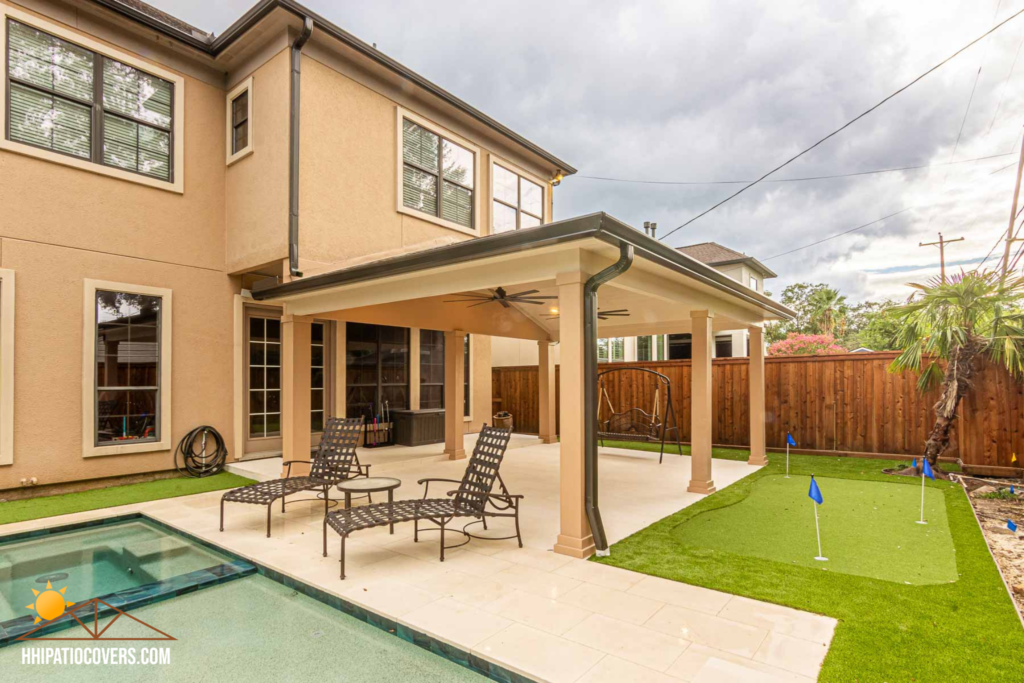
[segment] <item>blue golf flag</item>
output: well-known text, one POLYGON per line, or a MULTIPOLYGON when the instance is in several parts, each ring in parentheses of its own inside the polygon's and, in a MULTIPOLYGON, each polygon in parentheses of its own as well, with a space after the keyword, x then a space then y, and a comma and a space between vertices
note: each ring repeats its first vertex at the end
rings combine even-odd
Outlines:
POLYGON ((1007 522, 1007 528, 1012 532, 1016 532, 1017 530, 1017 526, 1013 521, 1008 519, 1007 522))
POLYGON ((923 474, 932 480, 936 479, 927 458, 922 458, 923 468, 923 474))
POLYGON ((796 446, 797 444, 791 433, 787 432, 787 444, 790 446, 796 446))
POLYGON ((812 474, 810 487, 808 495, 813 500, 818 504, 823 504, 823 497, 820 489, 812 474))

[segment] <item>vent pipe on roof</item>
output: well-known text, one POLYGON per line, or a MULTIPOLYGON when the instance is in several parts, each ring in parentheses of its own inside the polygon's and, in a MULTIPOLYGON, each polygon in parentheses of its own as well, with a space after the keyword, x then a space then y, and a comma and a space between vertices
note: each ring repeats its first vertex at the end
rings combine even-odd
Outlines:
POLYGON ((291 46, 290 116, 289 161, 289 221, 288 232, 289 268, 291 276, 296 277, 303 276, 299 269, 299 171, 300 148, 301 50, 312 34, 314 23, 310 17, 305 16, 302 30, 291 46))

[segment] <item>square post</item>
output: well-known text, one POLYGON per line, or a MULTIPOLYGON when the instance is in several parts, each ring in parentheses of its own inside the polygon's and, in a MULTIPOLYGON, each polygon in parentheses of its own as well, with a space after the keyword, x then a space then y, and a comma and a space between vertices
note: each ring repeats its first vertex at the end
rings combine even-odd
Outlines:
POLYGON ((554 348, 551 342, 543 341, 538 341, 539 359, 538 365, 539 369, 539 435, 544 444, 556 443, 558 441, 556 423, 556 371, 554 359, 554 348))
POLYGON ((712 356, 713 334, 712 329, 713 313, 706 311, 691 311, 692 329, 691 416, 691 478, 687 491, 701 494, 710 494, 716 491, 712 475, 712 356))
MULTIPOLYGON (((294 460, 310 461, 311 449, 311 340, 312 318, 289 315, 282 316, 282 337, 281 360, 282 367, 281 416, 282 451, 284 464, 294 460)), ((309 474, 309 465, 297 464, 291 470, 291 476, 302 476, 309 474)), ((287 473, 287 468, 283 468, 282 477, 287 473)))
POLYGON ((749 328, 749 368, 748 372, 749 390, 750 450, 748 464, 762 466, 768 464, 766 448, 765 399, 765 352, 763 340, 763 328, 754 326, 749 328))
POLYGON ((585 509, 585 410, 593 408, 584 404, 584 285, 588 277, 584 272, 558 274, 560 353, 561 357, 560 398, 561 423, 560 434, 560 531, 554 548, 555 552, 577 558, 587 558, 596 551, 585 509))
POLYGON ((419 410, 421 407, 421 361, 420 328, 410 328, 409 362, 409 410, 419 410))
POLYGON ((445 401, 445 453, 451 461, 466 458, 464 443, 464 424, 465 405, 464 392, 465 372, 464 368, 465 358, 465 332, 458 330, 445 332, 445 401))

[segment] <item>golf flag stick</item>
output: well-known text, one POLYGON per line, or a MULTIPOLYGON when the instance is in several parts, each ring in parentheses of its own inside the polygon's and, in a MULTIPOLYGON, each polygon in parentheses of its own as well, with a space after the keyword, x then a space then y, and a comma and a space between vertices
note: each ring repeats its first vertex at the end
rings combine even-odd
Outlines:
POLYGON ((786 445, 786 473, 785 478, 789 478, 789 452, 790 446, 795 446, 796 443, 790 432, 787 432, 786 445))
MULTIPOLYGON (((921 494, 921 517, 917 524, 928 524, 924 519, 924 506, 925 484, 925 476, 934 480, 934 474, 927 459, 928 458, 922 458, 922 474, 921 479, 922 483, 921 494)), ((916 464, 916 458, 915 460, 915 466, 916 464)))
POLYGON ((817 556, 814 559, 818 561, 828 561, 828 558, 823 556, 820 537, 820 529, 817 510, 818 506, 823 503, 823 496, 812 473, 810 489, 808 495, 812 499, 813 503, 815 519, 816 533, 819 551, 817 556))

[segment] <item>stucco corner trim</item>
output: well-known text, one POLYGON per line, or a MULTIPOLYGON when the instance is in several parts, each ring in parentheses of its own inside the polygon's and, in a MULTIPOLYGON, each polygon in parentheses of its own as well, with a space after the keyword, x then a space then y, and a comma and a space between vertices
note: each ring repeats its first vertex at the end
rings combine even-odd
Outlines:
POLYGON ((225 117, 226 165, 229 166, 250 155, 254 152, 254 122, 253 118, 254 104, 254 80, 252 76, 239 84, 226 95, 225 117), (233 111, 232 106, 233 101, 246 91, 248 92, 247 118, 248 126, 248 145, 232 154, 233 136, 232 115, 233 111))
MULTIPOLYGON (((446 128, 400 106, 396 106, 396 163, 395 167, 396 183, 396 212, 416 218, 448 229, 475 237, 485 234, 481 229, 482 212, 480 199, 481 189, 481 167, 484 162, 484 156, 480 148, 476 145, 446 128), (469 150, 474 156, 473 193, 473 206, 474 228, 469 228, 448 220, 406 207, 403 202, 403 119, 408 119, 416 124, 469 150)), ((438 202, 441 200, 441 188, 438 187, 438 202)))
POLYGON ((12 465, 14 461, 14 378, 15 306, 15 272, 9 269, 0 269, 0 466, 12 465))
MULTIPOLYGON (((185 160, 185 81, 182 76, 91 38, 85 34, 76 32, 40 17, 0 3, 0 73, 7 74, 7 33, 6 24, 8 18, 61 38, 98 54, 118 61, 173 83, 174 87, 173 138, 173 180, 169 182, 29 145, 7 139, 6 134, 0 136, 0 150, 11 152, 101 175, 179 194, 184 194, 185 160)), ((6 128, 7 114, 7 98, 0 95, 0 124, 6 128)))
POLYGON ((82 414, 82 438, 83 458, 167 451, 171 449, 172 418, 172 350, 173 302, 171 289, 90 279, 84 279, 83 349, 82 414), (160 354, 160 425, 159 440, 132 444, 96 445, 94 428, 96 420, 95 393, 96 389, 95 363, 96 353, 96 291, 114 291, 161 297, 160 354))

